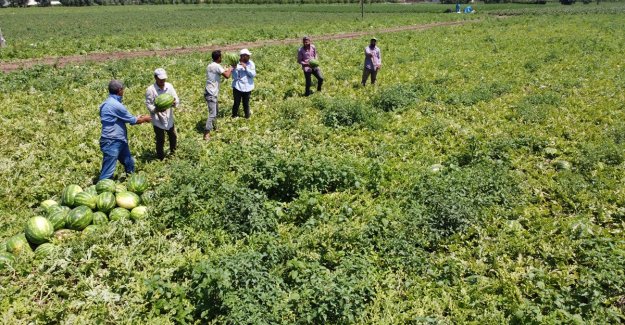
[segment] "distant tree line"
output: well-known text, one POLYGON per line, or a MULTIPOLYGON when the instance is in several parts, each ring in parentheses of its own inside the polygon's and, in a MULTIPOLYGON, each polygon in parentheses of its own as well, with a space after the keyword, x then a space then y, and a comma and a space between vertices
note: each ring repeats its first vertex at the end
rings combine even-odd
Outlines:
MULTIPOLYGON (((211 4, 317 4, 340 3, 360 3, 360 0, 59 0, 63 6, 82 6, 105 5, 148 5, 171 4, 198 4, 202 3, 211 4)), ((482 3, 525 3, 544 4, 548 2, 559 2, 565 5, 575 4, 576 0, 481 0, 482 3)), ((0 6, 4 7, 8 6, 15 7, 26 7, 30 0, 0 0, 0 6)), ((416 0, 365 0, 366 3, 399 3, 408 1, 413 2, 416 0)), ((438 0, 443 4, 453 4, 457 3, 466 4, 471 2, 471 0, 438 0)), ((51 6, 51 0, 35 0, 39 6, 51 6)), ((585 4, 595 2, 599 3, 599 0, 579 0, 585 4)), ((616 0, 601 0, 603 2, 611 2, 616 0)), ((430 1, 421 1, 425 3, 430 1)))

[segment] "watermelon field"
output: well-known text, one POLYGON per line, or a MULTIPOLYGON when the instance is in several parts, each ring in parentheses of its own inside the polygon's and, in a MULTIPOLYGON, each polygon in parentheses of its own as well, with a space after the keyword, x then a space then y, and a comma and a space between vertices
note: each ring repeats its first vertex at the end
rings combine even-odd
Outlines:
POLYGON ((584 5, 475 4, 476 14, 444 14, 451 4, 367 4, 363 20, 358 5, 191 5, 24 8, 0 8, 0 26, 8 46, 0 49, 0 65, 42 58, 117 53, 118 58, 60 65, 37 65, 0 74, 0 294, 0 321, 4 324, 512 324, 617 324, 625 321, 625 2, 603 2, 584 5), (113 77, 125 83, 124 103, 132 114, 147 114, 143 96, 157 67, 164 67, 182 102, 175 109, 178 150, 161 161, 156 158, 152 126, 129 126, 129 143, 139 172, 129 178, 118 164, 114 182, 96 185, 101 163, 99 105, 107 97, 107 84, 113 77), (208 111, 202 94, 211 53, 199 51, 130 57, 118 53, 180 48, 234 46, 243 42, 259 44, 249 48, 257 70, 249 120, 229 118, 233 99, 229 82, 222 83, 217 131, 209 142, 201 139, 208 111), (311 35, 325 79, 323 91, 304 98, 304 77, 295 57, 300 43, 274 41, 298 38, 311 35), (375 35, 384 60, 376 86, 360 87, 364 48, 375 35), (75 218, 64 235, 51 235, 56 213, 62 210, 75 218), (122 212, 94 216, 101 207, 122 212), (28 240, 16 251, 15 236, 28 240), (399 27, 426 25, 430 28, 403 30, 399 27), (50 200, 72 208, 54 208, 50 200))

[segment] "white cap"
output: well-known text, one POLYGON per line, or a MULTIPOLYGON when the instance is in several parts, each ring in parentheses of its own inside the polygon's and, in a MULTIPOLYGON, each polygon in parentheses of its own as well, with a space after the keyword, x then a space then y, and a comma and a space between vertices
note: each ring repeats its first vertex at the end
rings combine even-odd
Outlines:
POLYGON ((164 80, 162 79, 167 79, 167 75, 166 71, 162 68, 158 68, 154 71, 154 75, 159 79, 164 80))
POLYGON ((247 55, 251 56, 251 52, 247 49, 245 48, 240 51, 240 55, 247 55))

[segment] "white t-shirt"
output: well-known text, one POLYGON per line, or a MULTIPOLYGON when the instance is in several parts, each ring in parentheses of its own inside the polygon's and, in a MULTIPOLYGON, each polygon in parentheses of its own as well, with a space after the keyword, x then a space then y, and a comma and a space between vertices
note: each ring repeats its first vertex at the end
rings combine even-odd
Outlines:
POLYGON ((216 62, 212 62, 207 66, 206 73, 206 85, 205 89, 207 93, 211 96, 218 96, 220 81, 221 83, 221 77, 225 70, 220 64, 216 62))

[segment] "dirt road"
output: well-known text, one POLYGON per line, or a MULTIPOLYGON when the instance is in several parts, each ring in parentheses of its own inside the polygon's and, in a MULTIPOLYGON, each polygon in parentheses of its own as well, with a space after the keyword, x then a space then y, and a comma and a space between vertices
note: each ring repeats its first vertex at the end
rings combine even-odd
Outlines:
MULTIPOLYGON (((102 53, 92 53, 84 55, 77 55, 57 57, 48 57, 24 60, 12 62, 0 63, 0 71, 7 73, 22 69, 27 69, 36 65, 53 65, 57 67, 62 67, 69 64, 78 64, 86 62, 101 62, 111 60, 146 57, 153 56, 167 56, 181 54, 200 52, 210 52, 216 49, 228 51, 238 50, 242 48, 252 48, 269 45, 283 45, 301 43, 301 38, 289 38, 291 39, 273 40, 264 40, 252 42, 247 42, 225 45, 216 45, 165 49, 159 50, 147 50, 125 51, 102 53)), ((373 34, 379 35, 380 34, 414 30, 424 30, 436 27, 445 26, 463 25, 472 22, 476 20, 464 21, 440 22, 427 24, 402 26, 375 30, 376 31, 365 31, 315 36, 315 40, 331 40, 356 38, 373 34)))

